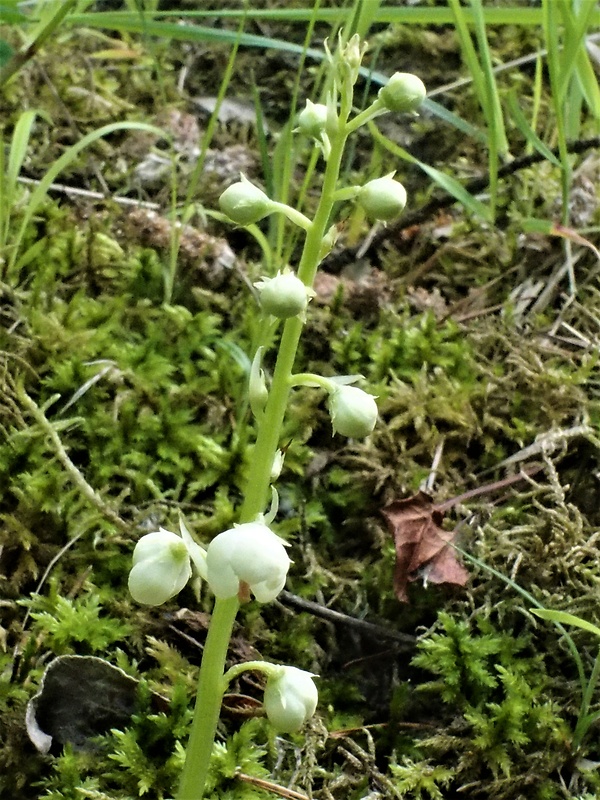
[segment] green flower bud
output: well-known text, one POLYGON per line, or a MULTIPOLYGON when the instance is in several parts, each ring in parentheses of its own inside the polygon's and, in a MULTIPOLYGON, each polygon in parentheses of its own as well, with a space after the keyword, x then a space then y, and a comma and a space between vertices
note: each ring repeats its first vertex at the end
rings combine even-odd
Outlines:
POLYGON ((183 589, 191 577, 190 559, 186 545, 182 538, 171 532, 161 528, 159 530, 143 536, 137 543, 133 553, 133 566, 129 576, 129 590, 134 600, 142 604, 157 606, 165 602, 183 589))
POLYGON ((267 716, 272 725, 280 732, 289 733, 298 731, 302 726, 315 712, 318 700, 318 692, 313 680, 314 674, 297 668, 288 666, 279 666, 272 669, 269 675, 264 695, 264 705, 267 716))
POLYGON ((241 180, 228 187, 221 195, 219 199, 219 205, 222 211, 234 222, 243 226, 257 222, 272 212, 274 208, 273 203, 264 192, 247 180, 245 176, 241 174, 241 180))
POLYGON ((328 404, 334 432, 351 438, 363 438, 372 432, 377 420, 378 411, 374 396, 356 387, 347 385, 339 385, 334 387, 330 394, 328 404))
POLYGON ((378 98, 389 111, 400 112, 414 112, 419 108, 426 96, 426 89, 420 78, 413 74, 395 72, 384 87, 381 88, 378 94, 378 98))
POLYGON ((396 218, 403 210, 407 201, 407 195, 404 186, 398 181, 393 180, 394 172, 384 177, 370 181, 361 188, 358 195, 358 201, 370 217, 379 220, 386 221, 396 218))
POLYGON ((264 278, 254 284, 258 290, 262 309, 266 313, 282 319, 286 319, 296 316, 305 311, 309 301, 314 292, 308 287, 295 275, 290 271, 278 272, 274 278, 264 278))
POLYGON ((328 110, 326 105, 322 104, 315 104, 307 99, 305 109, 298 115, 298 130, 306 136, 317 139, 320 139, 325 129, 327 121, 328 110))

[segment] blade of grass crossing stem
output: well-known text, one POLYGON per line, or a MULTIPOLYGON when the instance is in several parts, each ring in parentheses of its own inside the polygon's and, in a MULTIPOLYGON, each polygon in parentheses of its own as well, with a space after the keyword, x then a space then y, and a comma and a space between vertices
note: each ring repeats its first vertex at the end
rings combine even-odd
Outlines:
POLYGON ((589 0, 583 3, 568 3, 562 0, 560 8, 564 26, 564 45, 560 54, 561 68, 559 78, 559 97, 561 101, 565 98, 571 78, 577 64, 578 57, 585 45, 585 38, 591 23, 592 13, 595 8, 595 3, 589 0))
POLYGON ((78 142, 67 149, 60 158, 55 161, 47 171, 36 187, 30 197, 23 215, 21 225, 14 240, 14 250, 8 265, 8 273, 14 272, 18 273, 20 265, 17 259, 19 248, 27 228, 47 194, 49 188, 61 171, 74 162, 80 152, 98 140, 120 130, 138 130, 152 133, 165 139, 165 132, 158 128, 149 124, 134 122, 118 122, 107 125, 88 134, 78 142))
POLYGON ((345 31, 349 38, 356 32, 363 40, 366 39, 373 23, 377 22, 378 13, 381 5, 381 0, 359 0, 354 6, 354 13, 350 24, 345 31))
MULTIPOLYGON (((273 197, 280 202, 288 203, 290 190, 296 161, 296 152, 293 139, 293 132, 298 105, 298 100, 300 89, 300 82, 313 33, 321 0, 316 0, 312 14, 308 23, 290 100, 289 116, 288 121, 281 132, 274 159, 273 182, 274 193, 273 197)), ((286 251, 285 222, 283 215, 275 214, 269 221, 269 240, 275 255, 275 262, 280 264, 286 251)), ((288 239, 288 249, 293 245, 298 235, 295 231, 288 239)))
POLYGON ((437 185, 463 205, 471 213, 483 219, 488 222, 492 221, 490 209, 466 190, 460 183, 450 176, 420 161, 401 147, 384 136, 371 121, 368 126, 373 139, 394 155, 417 166, 425 172, 437 185))
POLYGON ((184 209, 190 205, 196 193, 200 177, 202 173, 207 152, 213 137, 218 121, 219 112, 226 95, 232 75, 239 47, 243 39, 243 31, 246 19, 244 15, 240 21, 227 62, 218 91, 214 109, 209 118, 200 146, 200 152, 190 179, 184 202, 184 209))
POLYGON ((508 95, 508 105, 511 115, 513 121, 528 143, 527 152, 531 152, 534 149, 556 166, 560 168, 560 162, 550 149, 537 135, 520 108, 517 97, 516 90, 512 90, 508 95))
POLYGON ((267 195, 273 197, 273 173, 271 161, 268 151, 265 122, 260 95, 260 91, 256 83, 254 72, 252 72, 251 86, 256 119, 257 142, 261 159, 262 172, 265 182, 265 187, 267 195))
POLYGON ((485 22, 481 0, 471 0, 475 30, 483 73, 485 95, 488 106, 489 123, 491 128, 496 153, 503 157, 508 154, 508 144, 499 94, 486 32, 485 22))
POLYGON ((561 169, 562 220, 563 224, 567 224, 569 215, 569 195, 571 171, 567 146, 566 132, 563 103, 560 98, 561 74, 561 48, 559 38, 559 21, 556 0, 542 0, 544 38, 547 52, 547 61, 552 99, 556 121, 556 128, 561 169))

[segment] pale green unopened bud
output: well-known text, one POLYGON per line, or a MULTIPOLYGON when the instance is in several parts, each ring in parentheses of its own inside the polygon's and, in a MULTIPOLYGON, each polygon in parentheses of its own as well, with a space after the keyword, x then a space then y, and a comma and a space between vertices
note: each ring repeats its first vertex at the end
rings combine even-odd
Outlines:
POLYGON ((219 205, 221 209, 233 222, 243 226, 257 222, 272 212, 274 208, 273 203, 264 192, 247 180, 245 176, 241 173, 241 180, 228 187, 221 195, 219 199, 219 205))
POLYGON ((426 96, 426 89, 420 78, 413 74, 395 72, 384 87, 382 87, 378 94, 378 98, 389 111, 400 112, 414 112, 419 108, 426 96))
POLYGON ((183 589, 191 577, 190 559, 186 545, 182 538, 171 532, 161 528, 159 530, 143 536, 137 543, 133 553, 133 566, 129 576, 129 589, 133 599, 142 604, 157 606, 165 602, 183 589))
POLYGON ((398 181, 393 180, 393 172, 384 177, 370 181, 361 188, 357 198, 359 202, 369 216, 377 220, 387 221, 396 218, 403 210, 407 201, 407 195, 404 186, 398 181))
POLYGON ((313 680, 313 674, 297 668, 288 666, 280 666, 272 669, 268 679, 264 695, 264 705, 267 716, 272 725, 280 732, 289 733, 298 731, 302 726, 315 712, 318 700, 318 692, 313 680))
POLYGON ((249 382, 249 399, 251 408, 254 415, 258 420, 261 417, 268 399, 268 390, 266 384, 264 372, 261 368, 262 354, 264 347, 260 346, 257 350, 251 366, 249 382))
POLYGON ((274 278, 264 278, 253 285, 258 289, 261 306, 264 312, 272 315, 281 319, 286 319, 296 316, 305 311, 309 301, 314 292, 308 287, 295 275, 291 271, 278 272, 274 278))
POLYGON ((338 385, 330 393, 328 404, 334 432, 351 438, 363 438, 372 432, 377 420, 378 411, 374 396, 356 387, 347 385, 338 385))
POLYGON ((319 139, 324 131, 327 121, 328 110, 326 105, 322 104, 315 104, 307 99, 305 109, 298 115, 298 130, 306 136, 317 139, 319 139))

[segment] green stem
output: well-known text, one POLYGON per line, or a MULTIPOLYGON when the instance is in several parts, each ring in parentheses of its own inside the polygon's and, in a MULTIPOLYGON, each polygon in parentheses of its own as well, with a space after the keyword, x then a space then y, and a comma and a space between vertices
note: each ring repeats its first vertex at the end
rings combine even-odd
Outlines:
MULTIPOLYGON (((228 644, 239 605, 237 597, 224 600, 216 600, 203 654, 194 719, 179 791, 175 800, 199 800, 203 798, 223 694, 225 688, 224 667, 228 644)), ((252 454, 252 467, 240 513, 240 523, 251 521, 265 510, 273 461, 279 445, 284 417, 291 388, 291 378, 298 345, 303 326, 302 318, 294 317, 285 322, 269 396, 252 454)), ((346 123, 351 109, 351 91, 341 105, 337 135, 333 136, 331 152, 326 168, 321 196, 313 221, 307 225, 305 242, 297 276, 311 288, 320 260, 321 247, 335 200, 335 192, 348 132, 346 123)))
POLYGON ((597 682, 600 676, 600 651, 596 658, 592 671, 582 698, 578 718, 572 739, 572 749, 577 752, 582 743, 583 739, 589 728, 591 723, 589 712, 597 682))
MULTIPOLYGON (((286 321, 284 327, 268 399, 252 456, 252 478, 244 499, 240 515, 240 522, 250 521, 265 510, 273 461, 278 447, 285 413, 291 388, 291 379, 298 345, 304 322, 297 316, 286 321)), ((341 109, 339 131, 332 139, 331 153, 327 164, 320 201, 306 238, 297 274, 306 286, 312 286, 320 260, 321 244, 327 230, 331 213, 347 135, 345 121, 350 109, 341 109)))
POLYGON ((223 675, 226 656, 233 626, 239 606, 237 597, 222 600, 216 599, 203 653, 192 729, 186 753, 186 759, 176 800, 201 800, 204 795, 205 787, 224 690, 223 675))

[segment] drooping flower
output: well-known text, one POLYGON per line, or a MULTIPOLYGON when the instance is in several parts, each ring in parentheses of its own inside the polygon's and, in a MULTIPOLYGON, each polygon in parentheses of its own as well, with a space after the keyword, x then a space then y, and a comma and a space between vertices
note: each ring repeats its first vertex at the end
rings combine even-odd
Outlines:
POLYGON ((273 601, 283 588, 291 562, 285 549, 285 541, 279 537, 263 522, 251 522, 235 526, 216 536, 209 545, 207 551, 207 580, 217 598, 225 599, 236 596, 246 585, 260 603, 273 601))
POLYGON ((130 592, 134 600, 142 604, 157 606, 162 604, 181 591, 190 579, 192 573, 189 553, 185 543, 181 537, 161 527, 159 530, 145 535, 137 542, 133 554, 133 566, 130 572, 128 583, 130 592))
POLYGON ((328 405, 334 431, 342 435, 354 438, 363 438, 372 432, 377 421, 378 411, 374 396, 356 387, 348 385, 336 385, 329 395, 328 405))
POLYGON ((264 695, 264 706, 268 719, 279 732, 290 733, 298 731, 307 720, 314 714, 318 700, 318 692, 313 679, 313 674, 292 666, 279 666, 270 671, 264 695))
POLYGON ((368 182, 358 192, 358 201, 370 217, 383 221, 392 220, 402 212, 407 202, 407 194, 405 188, 400 182, 393 179, 394 172, 388 175, 368 182))
POLYGON ((219 199, 219 205, 221 209, 233 222, 243 226, 257 222, 274 211, 274 204, 264 192, 249 181, 242 173, 239 181, 229 186, 221 195, 219 199))
POLYGON ((281 319, 288 319, 304 312, 314 292, 308 287, 291 271, 278 272, 274 278, 264 277, 253 285, 258 289, 261 307, 265 313, 270 314, 281 319))
POLYGON ((425 86, 419 77, 413 74, 396 72, 391 77, 385 86, 380 89, 378 97, 387 110, 397 112, 415 112, 422 103, 426 96, 426 90, 425 86))

